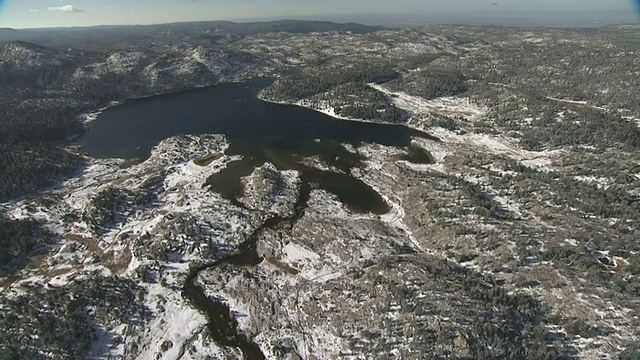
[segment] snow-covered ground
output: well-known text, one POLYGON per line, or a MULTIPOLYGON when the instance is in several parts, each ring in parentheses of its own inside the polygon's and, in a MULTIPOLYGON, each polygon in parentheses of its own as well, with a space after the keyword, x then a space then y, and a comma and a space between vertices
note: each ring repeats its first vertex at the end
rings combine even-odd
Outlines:
POLYGON ((298 191, 301 180, 297 171, 279 171, 273 164, 265 163, 260 167, 255 169, 251 175, 241 179, 244 186, 244 195, 239 200, 250 208, 259 211, 266 211, 273 214, 278 214, 282 216, 289 216, 293 214, 295 203, 298 197, 298 191))
MULTIPOLYGON (((105 341, 116 336, 138 343, 140 354, 127 354, 142 359, 156 358, 170 359, 220 355, 219 350, 205 335, 206 318, 191 306, 180 294, 183 279, 189 268, 189 263, 219 256, 236 247, 256 223, 252 215, 232 205, 217 194, 203 187, 207 177, 225 168, 227 163, 240 159, 236 157, 223 156, 205 166, 196 165, 192 160, 214 153, 222 153, 229 147, 223 135, 204 135, 200 136, 177 136, 162 141, 153 149, 149 158, 142 163, 125 168, 120 167, 124 160, 114 159, 88 159, 91 163, 79 177, 68 180, 58 189, 49 194, 62 200, 49 207, 33 208, 27 200, 11 204, 4 204, 12 218, 35 218, 46 221, 48 228, 63 240, 39 268, 26 268, 12 288, 17 289, 20 282, 34 282, 62 286, 68 282, 98 272, 104 276, 115 275, 135 278, 141 269, 155 268, 158 263, 154 256, 154 248, 176 254, 169 257, 158 282, 140 282, 146 290, 144 304, 153 314, 152 319, 137 336, 125 335, 126 326, 109 329, 109 335, 100 336, 105 341), (134 192, 145 186, 154 186, 154 201, 139 205, 120 213, 98 235, 86 224, 82 215, 90 205, 94 196, 102 190, 115 187, 134 192), (198 239, 182 233, 196 230, 188 226, 199 227, 198 239), (78 221, 65 220, 73 213, 80 215, 78 221), (198 353, 189 355, 191 346, 201 349, 198 353)), ((101 358, 106 353, 117 358, 123 355, 124 344, 97 343, 93 348, 95 358, 101 358)))
MULTIPOLYGON (((110 356, 143 359, 187 359, 241 357, 238 351, 218 347, 207 334, 207 318, 191 306, 181 294, 181 287, 191 264, 218 259, 230 253, 267 218, 275 214, 284 217, 292 216, 302 181, 297 171, 280 171, 273 164, 264 163, 242 180, 244 191, 238 206, 203 187, 207 178, 241 157, 224 155, 229 145, 223 135, 174 136, 161 142, 144 162, 123 168, 124 159, 89 159, 90 165, 77 177, 67 181, 48 195, 61 199, 54 205, 34 207, 28 200, 2 205, 14 219, 32 218, 45 221, 47 228, 61 238, 61 242, 39 267, 25 269, 15 284, 30 282, 62 286, 77 278, 86 278, 89 274, 151 280, 139 281, 147 293, 141 301, 151 313, 150 320, 132 330, 126 326, 102 328, 91 352, 91 358, 110 356), (140 204, 126 203, 110 223, 95 230, 84 217, 97 193, 115 187, 134 195, 151 189, 152 199, 140 204), (197 165, 193 160, 212 154, 221 154, 205 166, 197 165), (132 343, 139 344, 135 352, 125 353, 132 343), (123 343, 110 343, 115 336, 125 339, 123 343)), ((455 243, 477 241, 470 237, 454 236, 451 229, 435 227, 436 221, 423 211, 428 205, 429 186, 439 185, 429 177, 452 176, 467 183, 483 185, 482 178, 463 173, 459 158, 478 153, 506 156, 528 166, 544 171, 552 169, 562 151, 525 151, 508 136, 456 132, 427 126, 429 116, 440 115, 460 118, 472 123, 485 117, 490 109, 472 103, 469 99, 452 97, 427 100, 401 93, 390 93, 380 85, 371 86, 390 95, 394 103, 412 114, 407 126, 427 132, 437 137, 440 141, 412 138, 413 145, 429 151, 435 160, 434 164, 416 164, 400 159, 408 150, 376 144, 343 145, 347 150, 363 156, 365 166, 353 169, 350 175, 362 181, 378 193, 391 209, 383 215, 354 213, 333 194, 318 188, 312 189, 305 211, 297 222, 266 230, 259 238, 257 249, 264 260, 253 268, 209 269, 197 279, 208 295, 222 300, 236 316, 241 331, 250 336, 268 358, 280 358, 286 347, 305 358, 319 353, 326 357, 357 358, 347 339, 354 339, 358 332, 348 327, 358 323, 341 317, 356 310, 336 303, 337 299, 352 301, 348 290, 337 290, 339 285, 350 289, 350 276, 399 251, 454 262, 450 255, 455 243)), ((524 209, 508 195, 492 194, 492 200, 520 219, 524 209)), ((370 315, 394 321, 402 319, 402 306, 390 301, 384 312, 370 315)), ((500 231, 499 225, 481 222, 475 213, 465 219, 482 231, 500 231)), ((301 161, 307 166, 325 171, 336 171, 318 158, 310 157, 301 161)), ((478 260, 458 262, 463 266, 480 272, 486 269, 478 260)), ((489 164, 485 170, 505 174, 510 172, 489 164)), ((505 240, 501 251, 513 250, 515 243, 505 240)), ((582 181, 601 183, 602 178, 576 177, 582 181)), ((432 296, 424 289, 420 289, 418 300, 432 296)), ((452 201, 457 201, 455 189, 447 187, 452 201)), ((331 107, 316 109, 335 117, 331 107)), ((369 298, 353 303, 364 307, 369 298)), ((478 257, 494 257, 494 250, 478 257)), ((301 102, 299 106, 311 107, 318 105, 301 102)), ((19 291, 19 286, 12 286, 7 291, 19 291)), ((449 218, 445 221, 458 221, 462 218, 449 218)))
POLYGON ((487 115, 490 110, 486 107, 475 104, 468 98, 448 97, 429 100, 399 92, 391 92, 380 85, 370 84, 376 89, 390 96, 396 106, 409 111, 412 115, 408 122, 407 126, 430 133, 442 141, 444 145, 436 146, 429 146, 428 149, 438 155, 439 160, 444 157, 445 147, 452 149, 451 145, 464 147, 490 153, 506 155, 520 162, 524 165, 542 170, 548 170, 555 158, 562 154, 563 150, 537 151, 527 151, 518 146, 515 140, 504 135, 495 135, 471 133, 461 134, 439 127, 431 127, 426 124, 426 120, 433 115, 442 115, 452 117, 461 117, 470 122, 475 122, 487 115))
POLYGON ((276 104, 289 105, 294 105, 302 107, 316 111, 340 120, 344 120, 370 123, 372 121, 364 119, 353 118, 342 116, 336 113, 335 108, 330 105, 327 101, 312 101, 307 99, 296 101, 277 101, 269 99, 262 94, 259 94, 259 98, 264 101, 276 104))
MULTIPOLYGON (((156 359, 169 360, 178 359, 221 358, 223 354, 220 348, 206 336, 208 319, 191 305, 187 300, 183 298, 179 291, 173 291, 160 284, 148 284, 145 300, 147 307, 153 311, 153 319, 146 327, 145 331, 139 337, 138 342, 142 348, 136 359, 156 359), (196 353, 192 352, 192 347, 198 348, 196 353)), ((168 273, 168 285, 173 285, 181 288, 180 277, 174 278, 175 274, 183 274, 188 272, 188 264, 175 264, 175 268, 168 273)))
POLYGON ((448 116, 462 117, 468 121, 474 122, 482 118, 488 112, 488 108, 473 103, 469 98, 455 97, 441 97, 431 100, 427 100, 420 97, 409 95, 403 92, 393 92, 378 84, 368 84, 373 88, 385 94, 391 98, 395 105, 412 113, 414 117, 426 116, 430 114, 434 114, 448 116))

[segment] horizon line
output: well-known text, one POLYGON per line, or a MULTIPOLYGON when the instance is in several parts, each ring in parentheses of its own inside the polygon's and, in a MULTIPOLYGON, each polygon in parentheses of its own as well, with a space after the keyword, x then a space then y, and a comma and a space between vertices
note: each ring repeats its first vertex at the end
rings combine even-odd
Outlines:
MULTIPOLYGON (((556 20, 550 19, 543 20, 530 17, 521 17, 525 14, 517 11, 454 13, 446 13, 436 12, 416 14, 410 13, 395 13, 391 14, 377 13, 331 14, 313 16, 299 15, 292 17, 257 17, 183 21, 136 23, 95 24, 64 26, 11 27, 1 27, 0 29, 23 30, 72 29, 107 27, 126 27, 205 23, 212 23, 216 22, 242 24, 287 21, 327 22, 341 24, 356 24, 368 26, 393 27, 402 27, 428 25, 486 26, 521 27, 528 27, 575 28, 579 27, 592 28, 616 25, 640 25, 638 21, 630 21, 631 19, 586 19, 571 22, 569 18, 556 20), (513 23, 521 20, 523 24, 513 23), (464 17, 468 21, 459 21, 464 17), (444 15, 444 19, 438 18, 444 15)), ((541 10, 534 12, 539 15, 546 14, 558 15, 562 13, 567 14, 575 14, 575 11, 549 11, 541 10)), ((603 14, 599 11, 580 11, 584 14, 603 14)), ((620 11, 612 11, 611 13, 628 13, 620 11)))

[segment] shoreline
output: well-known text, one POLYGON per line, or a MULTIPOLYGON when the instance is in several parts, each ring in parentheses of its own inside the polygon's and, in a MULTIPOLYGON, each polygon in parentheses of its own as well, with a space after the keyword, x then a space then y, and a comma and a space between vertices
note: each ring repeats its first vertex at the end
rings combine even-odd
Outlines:
POLYGON ((85 125, 95 121, 100 114, 108 109, 122 105, 130 101, 142 100, 160 96, 169 96, 188 92, 201 90, 225 84, 237 84, 261 78, 269 78, 271 77, 259 76, 251 77, 239 80, 221 81, 207 85, 184 89, 177 89, 164 92, 159 92, 151 94, 130 97, 120 100, 116 100, 110 101, 108 105, 97 109, 82 113, 77 116, 85 125))
MULTIPOLYGON (((200 90, 224 84, 237 84, 264 77, 258 76, 259 77, 245 79, 238 81, 226 81, 218 82, 214 84, 175 91, 163 92, 152 94, 132 97, 121 100, 116 100, 112 101, 106 106, 77 115, 77 118, 81 120, 85 126, 96 120, 101 113, 111 108, 122 105, 129 101, 141 100, 159 96, 168 96, 187 92, 200 90)), ((420 130, 407 125, 411 115, 402 122, 396 123, 370 120, 359 118, 352 118, 340 115, 335 112, 335 109, 329 106, 322 108, 313 106, 312 102, 303 100, 295 101, 283 101, 273 100, 263 96, 264 88, 255 95, 260 100, 269 103, 283 105, 290 105, 297 106, 321 113, 339 120, 351 121, 365 123, 392 125, 402 125, 416 130, 420 130)))
MULTIPOLYGON (((212 84, 204 86, 200 86, 192 88, 166 92, 162 92, 146 95, 130 97, 125 99, 110 101, 108 105, 92 110, 78 114, 76 117, 82 124, 84 126, 84 130, 80 133, 74 135, 66 140, 66 144, 64 144, 64 148, 69 152, 74 145, 78 145, 77 141, 90 129, 89 125, 96 120, 106 110, 125 104, 130 101, 134 101, 152 98, 159 96, 169 96, 192 91, 196 91, 224 84, 232 84, 246 82, 255 78, 250 78, 237 81, 222 81, 212 84)), ((96 159, 89 154, 84 154, 81 156, 96 159)), ((80 146, 79 149, 83 150, 80 146)))
MULTIPOLYGON (((409 129, 417 131, 424 134, 430 139, 436 141, 441 141, 439 138, 424 130, 410 123, 413 113, 402 122, 388 122, 347 117, 337 114, 334 108, 330 106, 317 106, 323 104, 305 100, 294 101, 290 100, 280 101, 267 98, 264 94, 264 89, 258 90, 255 95, 258 100, 268 103, 282 105, 296 106, 318 112, 337 120, 371 124, 375 124, 391 126, 403 126, 409 129)), ((128 103, 126 102, 141 100, 161 96, 169 96, 187 92, 196 91, 226 84, 238 84, 265 77, 260 77, 246 79, 239 81, 224 81, 204 86, 161 93, 152 94, 112 101, 107 105, 75 116, 84 125, 85 130, 69 139, 65 147, 68 151, 72 147, 78 145, 78 141, 86 132, 90 130, 90 124, 98 119, 98 118, 104 111, 128 103)), ((81 154, 84 157, 95 159, 91 154, 81 154)))
POLYGON ((123 103, 129 99, 125 100, 119 101, 113 101, 109 103, 109 105, 103 107, 96 110, 91 111, 83 113, 77 116, 77 118, 81 120, 83 124, 83 125, 87 125, 96 120, 99 115, 104 111, 110 108, 118 106, 123 104, 123 103))
POLYGON ((322 108, 311 107, 311 104, 307 103, 303 100, 295 102, 289 101, 277 101, 268 99, 262 96, 262 91, 260 91, 257 96, 263 102, 281 105, 297 106, 324 114, 333 118, 339 121, 348 121, 369 124, 373 124, 391 126, 402 126, 419 133, 427 139, 437 142, 442 142, 442 139, 435 135, 431 132, 424 129, 419 126, 413 126, 410 121, 412 117, 413 113, 401 123, 394 123, 352 118, 341 116, 336 114, 332 107, 322 108))
POLYGON ((362 119, 355 118, 351 118, 339 115, 335 113, 335 109, 329 106, 322 108, 313 106, 311 102, 303 100, 295 101, 282 101, 274 100, 267 98, 263 96, 263 91, 261 91, 257 94, 257 98, 267 103, 282 105, 298 106, 307 109, 318 112, 331 117, 335 119, 345 121, 349 121, 372 124, 378 124, 398 126, 407 126, 407 127, 415 130, 419 130, 412 127, 408 126, 407 122, 408 118, 402 123, 398 123, 386 122, 362 119))

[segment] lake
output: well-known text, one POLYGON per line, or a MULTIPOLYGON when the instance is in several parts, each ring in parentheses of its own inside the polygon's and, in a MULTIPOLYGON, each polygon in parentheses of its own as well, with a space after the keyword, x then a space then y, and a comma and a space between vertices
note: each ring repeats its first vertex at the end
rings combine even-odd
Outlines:
MULTIPOLYGON (((212 189, 227 198, 232 198, 241 194, 240 177, 249 175, 255 167, 269 161, 281 170, 294 169, 300 171, 302 180, 336 194, 352 211, 382 213, 388 212, 388 206, 374 190, 359 180, 348 175, 351 168, 361 166, 363 158, 346 150, 341 144, 357 146, 363 142, 410 148, 411 137, 429 137, 429 135, 403 126, 339 120, 315 111, 296 106, 267 103, 257 98, 258 92, 270 84, 270 79, 256 79, 244 83, 222 84, 217 86, 174 94, 131 100, 102 112, 78 141, 83 149, 92 156, 100 158, 115 157, 130 159, 147 157, 154 146, 163 139, 180 134, 195 134, 220 133, 226 135, 231 144, 227 155, 242 155, 244 160, 229 164, 227 169, 211 177, 208 182, 212 189), (301 165, 301 159, 314 156, 347 173, 341 174, 317 170, 301 165)), ((423 154, 410 161, 427 162, 423 154)))

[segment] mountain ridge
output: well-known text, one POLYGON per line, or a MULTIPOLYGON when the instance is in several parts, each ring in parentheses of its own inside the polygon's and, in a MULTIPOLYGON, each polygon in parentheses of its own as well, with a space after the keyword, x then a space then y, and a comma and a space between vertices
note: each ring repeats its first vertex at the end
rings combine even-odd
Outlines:
POLYGON ((368 34, 386 28, 379 26, 371 26, 354 23, 338 23, 326 21, 300 20, 285 19, 274 21, 241 23, 228 21, 205 21, 142 25, 103 25, 84 27, 61 27, 26 29, 6 31, 0 30, 0 45, 6 42, 14 40, 23 40, 51 47, 62 48, 72 47, 86 50, 123 46, 123 44, 148 44, 154 42, 165 42, 188 38, 200 39, 203 43, 220 41, 226 39, 236 39, 251 35, 274 32, 282 32, 296 34, 306 34, 314 32, 350 32, 358 34, 368 34))

